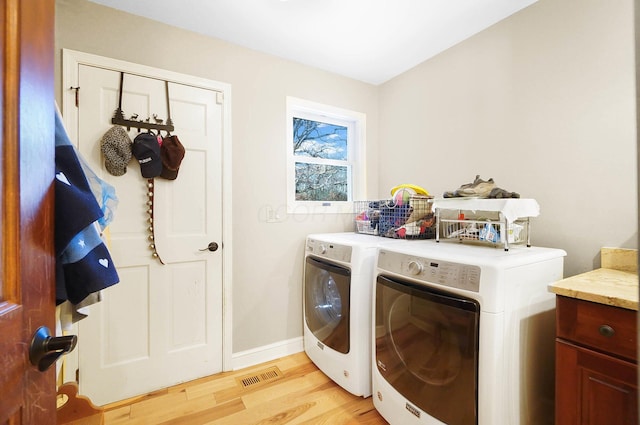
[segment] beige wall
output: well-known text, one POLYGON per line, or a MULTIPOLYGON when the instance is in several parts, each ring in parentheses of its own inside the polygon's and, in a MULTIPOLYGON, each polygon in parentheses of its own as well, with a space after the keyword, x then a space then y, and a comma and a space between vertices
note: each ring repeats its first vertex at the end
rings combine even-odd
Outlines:
POLYGON ((394 79, 380 87, 380 147, 379 186, 384 188, 406 181, 422 185, 438 196, 472 180, 478 174, 485 178, 493 177, 500 187, 537 200, 541 207, 541 215, 533 221, 532 242, 536 245, 566 249, 565 275, 569 276, 598 266, 600 246, 637 247, 636 139, 633 10, 633 0, 541 0, 531 6, 394 79))
MULTIPOLYGON (((266 223, 263 208, 267 205, 285 212, 286 198, 285 96, 292 96, 364 113, 367 117, 368 163, 377 164, 377 87, 280 59, 172 27, 157 23, 82 0, 56 0, 56 35, 57 81, 60 81, 60 49, 66 48, 137 63, 228 83, 232 85, 233 196, 233 353, 302 336, 302 299, 301 286, 305 236, 309 233, 352 230, 351 218, 345 215, 315 216, 285 216, 283 223, 266 223)), ((375 167, 370 167, 369 186, 372 192, 377 192, 375 167)), ((59 82, 56 87, 58 100, 61 88, 59 82)))
POLYGON ((476 174, 494 178, 501 187, 538 200, 542 215, 533 222, 533 244, 566 249, 565 275, 572 275, 599 266, 598 251, 601 246, 637 247, 635 103, 632 0, 543 0, 379 87, 368 85, 103 7, 83 0, 56 0, 56 43, 59 74, 60 48, 68 48, 221 81, 232 84, 234 297, 233 315, 234 353, 302 336, 301 286, 304 237, 307 233, 341 231, 351 227, 348 218, 337 216, 286 217, 283 223, 267 224, 261 216, 262 206, 282 207, 285 203, 285 97, 291 95, 367 114, 367 158, 369 198, 385 197, 389 188, 399 183, 411 182, 424 186, 437 196, 473 179, 476 174))

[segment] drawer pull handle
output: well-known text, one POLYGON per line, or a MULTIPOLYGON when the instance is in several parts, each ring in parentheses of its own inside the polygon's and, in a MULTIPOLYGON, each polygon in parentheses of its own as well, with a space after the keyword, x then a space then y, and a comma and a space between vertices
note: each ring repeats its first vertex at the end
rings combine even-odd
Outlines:
POLYGON ((607 325, 601 325, 599 329, 599 333, 603 336, 607 337, 608 338, 613 337, 615 333, 615 331, 611 326, 607 325))

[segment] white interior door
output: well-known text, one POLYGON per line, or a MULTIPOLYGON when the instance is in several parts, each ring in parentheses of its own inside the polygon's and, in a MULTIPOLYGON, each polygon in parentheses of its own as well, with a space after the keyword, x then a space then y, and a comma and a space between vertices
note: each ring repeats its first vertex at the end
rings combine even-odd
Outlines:
MULTIPOLYGON (((103 292, 103 301, 92 306, 88 317, 79 322, 79 392, 101 405, 222 371, 222 248, 215 252, 201 251, 212 241, 222 246, 222 144, 223 130, 221 92, 173 83, 169 85, 171 115, 177 136, 187 150, 176 180, 155 179, 154 214, 155 244, 165 266, 152 257, 148 230, 147 181, 141 174, 137 161, 133 157, 124 176, 114 177, 105 170, 100 150, 101 137, 111 125, 111 119, 118 104, 120 72, 79 64, 78 75, 79 84, 78 150, 98 176, 115 187, 119 202, 113 221, 107 229, 108 244, 121 281, 103 292)), ((125 73, 124 79, 122 109, 126 118, 138 113, 138 120, 155 115, 167 120, 165 81, 125 73)), ((132 141, 139 130, 132 128, 129 132, 132 141)))

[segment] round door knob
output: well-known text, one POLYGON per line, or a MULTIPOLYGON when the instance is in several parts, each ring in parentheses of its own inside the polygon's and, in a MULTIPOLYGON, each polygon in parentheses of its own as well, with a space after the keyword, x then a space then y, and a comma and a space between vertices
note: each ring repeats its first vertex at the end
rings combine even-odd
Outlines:
POLYGON ((218 250, 219 246, 216 242, 210 242, 206 248, 200 249, 200 251, 208 251, 206 250, 213 252, 218 250))

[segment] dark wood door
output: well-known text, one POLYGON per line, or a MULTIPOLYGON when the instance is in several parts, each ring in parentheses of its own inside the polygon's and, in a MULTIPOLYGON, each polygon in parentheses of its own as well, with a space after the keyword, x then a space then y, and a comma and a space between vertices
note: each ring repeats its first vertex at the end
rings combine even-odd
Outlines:
POLYGON ((638 403, 637 364, 571 344, 567 342, 557 340, 556 345, 556 425, 638 425, 638 403))
POLYGON ((0 239, 0 425, 36 424, 40 425, 55 424, 55 367, 41 373, 29 363, 29 346, 34 332, 41 326, 54 327, 55 296, 54 291, 53 218, 54 136, 53 57, 54 0, 5 0, 0 4, 1 70, 3 83, 0 87, 2 120, 0 135, 0 216, 1 220, 0 239))

